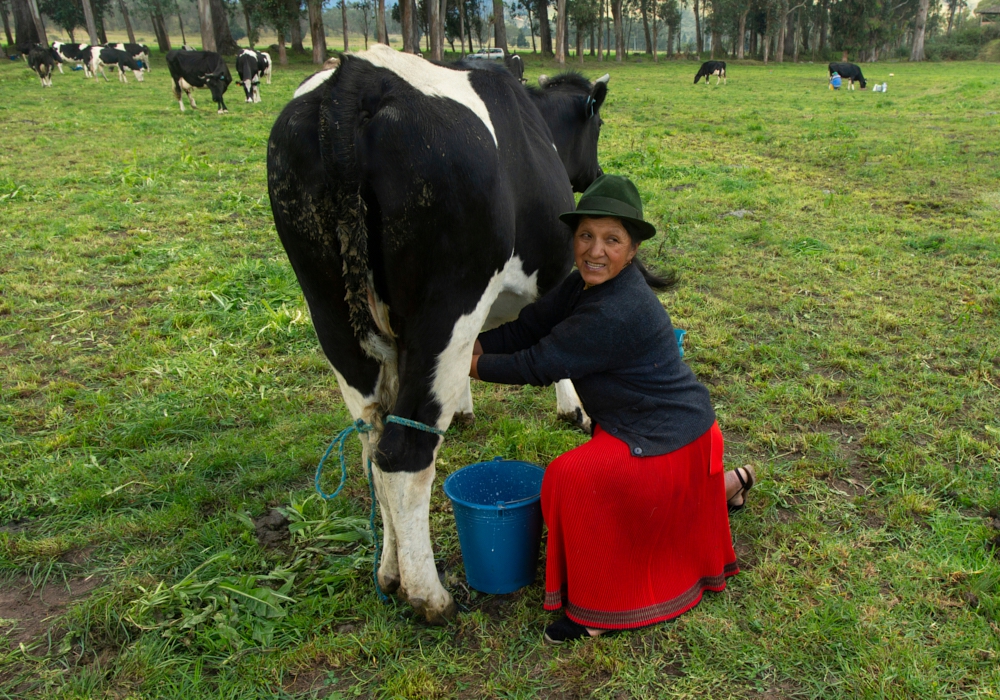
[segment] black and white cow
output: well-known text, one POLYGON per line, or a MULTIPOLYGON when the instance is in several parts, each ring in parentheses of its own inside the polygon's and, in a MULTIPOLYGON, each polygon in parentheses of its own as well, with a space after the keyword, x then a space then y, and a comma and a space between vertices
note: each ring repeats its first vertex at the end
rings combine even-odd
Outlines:
POLYGON ((828 66, 828 72, 831 77, 836 72, 846 82, 849 90, 853 90, 855 81, 859 82, 861 89, 866 89, 866 81, 859 66, 849 62, 831 62, 828 66))
POLYGON ((267 84, 271 85, 272 65, 272 61, 269 53, 261 51, 257 51, 258 57, 258 62, 263 64, 262 74, 265 79, 267 84))
POLYGON ((521 308, 563 280, 572 267, 571 231, 557 216, 574 208, 573 190, 581 191, 600 175, 597 147, 608 75, 592 84, 577 73, 554 77, 541 89, 525 88, 501 65, 439 65, 376 43, 369 51, 344 54, 341 65, 305 80, 276 121, 268 143, 268 189, 276 227, 305 296, 321 346, 332 365, 351 416, 375 427, 361 438, 366 456, 372 456, 375 487, 383 518, 385 542, 377 578, 385 591, 395 591, 434 624, 453 616, 456 604, 438 580, 429 534, 429 503, 440 436, 383 420, 387 413, 446 430, 455 416, 473 412, 468 374, 473 345, 480 331, 517 317, 521 308))
POLYGON ((37 74, 41 81, 42 87, 51 87, 52 83, 51 78, 56 62, 51 48, 40 45, 35 45, 28 51, 27 62, 29 67, 37 74))
POLYGON ((524 76, 524 67, 523 62, 519 55, 515 54, 510 54, 505 61, 505 65, 510 73, 523 84, 527 82, 524 76))
POLYGON ((723 80, 727 85, 726 68, 726 62, 722 61, 706 61, 700 67, 694 79, 694 84, 698 83, 700 78, 705 77, 705 85, 709 85, 711 76, 717 76, 717 85, 723 80))
POLYGON ((205 51, 192 51, 181 49, 168 52, 166 59, 173 83, 173 93, 179 104, 181 112, 185 110, 182 99, 182 93, 186 93, 192 108, 197 108, 192 92, 196 88, 209 88, 213 101, 217 103, 219 114, 228 112, 223 99, 224 94, 232 80, 228 67, 218 53, 205 51))
POLYGON ((150 71, 150 51, 148 46, 136 43, 111 43, 104 46, 126 52, 129 55, 136 61, 141 63, 142 70, 150 71))
POLYGON ((236 70, 246 95, 246 103, 257 103, 261 102, 259 87, 261 78, 265 70, 266 60, 262 55, 253 50, 241 49, 236 58, 236 70))
POLYGON ((131 70, 138 82, 143 82, 143 69, 133 57, 125 51, 105 46, 97 46, 88 48, 90 59, 90 69, 96 81, 98 70, 106 81, 109 81, 103 67, 107 65, 117 68, 119 81, 127 83, 126 69, 131 70))
MULTIPOLYGON (((79 64, 83 65, 86 77, 90 77, 89 65, 84 58, 84 51, 88 48, 89 44, 71 43, 65 43, 57 41, 53 41, 51 47, 58 54, 62 62, 79 64)), ((59 68, 60 72, 63 72, 62 66, 60 62, 59 68)))

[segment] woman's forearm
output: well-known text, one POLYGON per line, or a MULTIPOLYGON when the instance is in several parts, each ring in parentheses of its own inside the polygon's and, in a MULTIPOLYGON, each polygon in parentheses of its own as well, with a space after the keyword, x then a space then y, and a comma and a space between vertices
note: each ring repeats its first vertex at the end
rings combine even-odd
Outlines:
POLYGON ((473 355, 471 362, 470 372, 470 376, 475 379, 479 380, 480 379, 477 366, 480 355, 482 355, 482 350, 477 340, 476 345, 479 351, 473 355))

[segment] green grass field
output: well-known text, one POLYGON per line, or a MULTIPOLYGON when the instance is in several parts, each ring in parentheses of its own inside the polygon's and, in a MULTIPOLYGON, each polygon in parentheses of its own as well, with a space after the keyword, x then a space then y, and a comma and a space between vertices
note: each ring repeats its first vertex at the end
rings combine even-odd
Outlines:
MULTIPOLYGON (((245 105, 238 85, 228 91, 229 115, 217 116, 207 92, 197 94, 201 110, 179 113, 162 58, 144 84, 86 81, 81 73, 58 74, 46 90, 21 62, 0 65, 0 590, 0 696, 15 698, 995 698, 1000 696, 1000 242, 1000 69, 986 64, 865 65, 869 79, 888 82, 889 93, 827 91, 824 65, 731 65, 729 86, 692 86, 695 63, 586 64, 589 78, 612 72, 600 151, 604 169, 634 177, 662 234, 642 248, 648 259, 681 270, 682 285, 662 299, 678 327, 689 330, 686 360, 712 391, 731 466, 752 461, 763 479, 731 526, 744 572, 673 623, 558 649, 542 644, 542 582, 509 596, 485 596, 466 589, 454 524, 439 481, 463 464, 498 455, 545 463, 586 438, 555 418, 553 391, 474 385, 478 418, 472 426, 452 426, 441 450, 432 506, 432 537, 444 576, 463 611, 450 627, 427 628, 402 604, 381 605, 372 589, 367 489, 355 440, 345 494, 325 507, 312 496, 312 470, 331 436, 350 422, 270 219, 264 152, 271 123, 311 66, 278 67, 260 105, 245 105), (281 508, 292 525, 272 532, 260 518, 281 508)), ((556 71, 529 60, 529 77, 556 71)))

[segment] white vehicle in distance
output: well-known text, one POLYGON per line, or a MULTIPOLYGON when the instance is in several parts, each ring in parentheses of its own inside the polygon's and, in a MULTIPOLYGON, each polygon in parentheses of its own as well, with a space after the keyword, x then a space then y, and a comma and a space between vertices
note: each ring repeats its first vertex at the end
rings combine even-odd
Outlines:
POLYGON ((484 48, 473 54, 470 54, 465 58, 470 59, 480 59, 504 61, 504 52, 502 48, 484 48))

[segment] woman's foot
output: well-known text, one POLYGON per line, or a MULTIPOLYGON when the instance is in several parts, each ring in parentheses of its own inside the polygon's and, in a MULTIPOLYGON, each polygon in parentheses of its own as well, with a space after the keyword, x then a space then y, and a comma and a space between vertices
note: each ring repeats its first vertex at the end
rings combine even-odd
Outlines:
POLYGON ((593 629, 580 624, 563 615, 558 621, 546 627, 544 634, 544 638, 547 643, 554 644, 560 644, 578 639, 594 637, 599 636, 608 630, 593 629))
POLYGON ((753 467, 749 465, 744 466, 726 473, 725 475, 728 512, 734 512, 744 508, 747 492, 753 487, 756 481, 756 474, 753 467))

